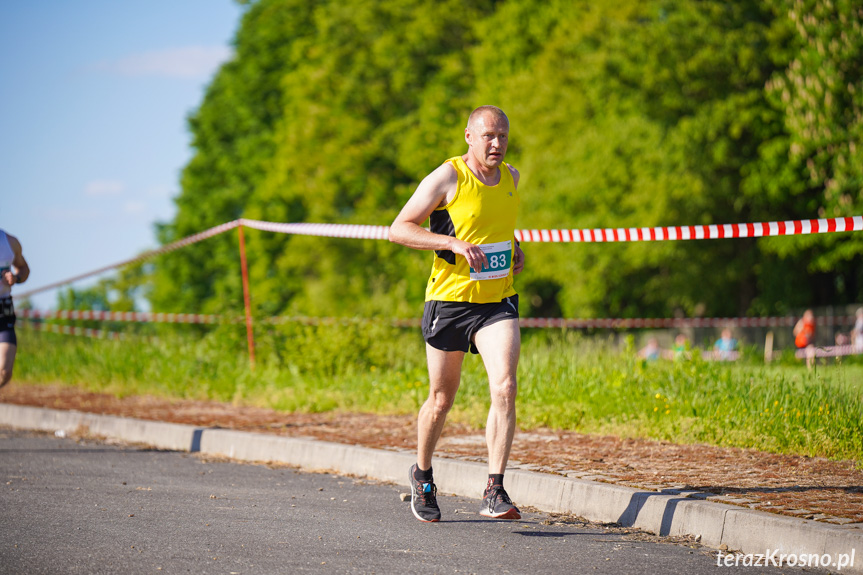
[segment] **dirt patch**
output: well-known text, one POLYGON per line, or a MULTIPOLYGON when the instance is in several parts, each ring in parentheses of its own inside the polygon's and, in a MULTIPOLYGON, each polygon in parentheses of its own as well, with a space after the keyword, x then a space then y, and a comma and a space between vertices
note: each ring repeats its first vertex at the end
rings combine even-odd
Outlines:
MULTIPOLYGON (((516 433, 509 466, 653 490, 669 489, 692 492, 691 496, 777 513, 839 524, 863 523, 863 471, 856 469, 854 462, 767 453, 749 449, 725 448, 702 445, 680 445, 662 442, 541 429, 516 433)), ((214 402, 138 397, 119 398, 60 385, 32 385, 12 384, 0 390, 0 402, 160 421, 309 438, 386 449, 416 450, 416 422, 414 416, 384 416, 360 413, 286 413, 265 409, 214 402)), ((485 462, 487 453, 482 431, 463 425, 448 422, 436 455, 485 462)))

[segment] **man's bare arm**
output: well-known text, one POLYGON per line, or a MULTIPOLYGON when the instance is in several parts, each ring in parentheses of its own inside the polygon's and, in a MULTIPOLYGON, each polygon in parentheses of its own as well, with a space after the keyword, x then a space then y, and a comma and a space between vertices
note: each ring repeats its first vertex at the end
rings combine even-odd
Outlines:
POLYGON ((469 265, 477 270, 489 265, 485 253, 477 246, 450 236, 432 233, 420 226, 431 214, 438 207, 445 204, 457 185, 457 175, 454 168, 448 164, 443 164, 424 179, 390 227, 389 236, 390 241, 415 249, 426 250, 449 250, 466 258, 469 265))
POLYGON ((523 271, 525 262, 525 256, 517 242, 514 249, 513 264, 513 274, 517 275, 523 271))
POLYGON ((29 267, 23 256, 21 244, 18 239, 13 236, 7 234, 7 238, 12 249, 13 253, 13 259, 12 264, 16 270, 15 275, 10 271, 5 272, 3 280, 9 285, 17 283, 23 283, 29 277, 30 271, 29 267))
POLYGON ((450 191, 454 189, 457 184, 457 176, 453 168, 447 164, 443 164, 426 177, 420 184, 394 221, 390 228, 389 235, 390 241, 415 249, 426 250, 439 250, 450 249, 450 237, 432 233, 421 227, 435 209, 445 204, 450 191))
MULTIPOLYGON (((514 275, 517 275, 523 271, 525 263, 525 255, 517 241, 516 242, 513 260, 513 271, 514 275)), ((517 169, 512 166, 507 164, 514 181, 514 186, 517 190, 520 178, 520 174, 517 169)))

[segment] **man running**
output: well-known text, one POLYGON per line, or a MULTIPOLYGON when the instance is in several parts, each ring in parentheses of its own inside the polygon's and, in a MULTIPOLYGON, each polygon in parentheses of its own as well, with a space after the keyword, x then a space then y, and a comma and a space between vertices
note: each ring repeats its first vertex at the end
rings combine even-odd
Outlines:
POLYGON ((447 160, 422 181, 390 227, 389 240, 415 249, 434 250, 435 256, 427 285, 422 330, 425 339, 430 383, 429 395, 418 415, 418 459, 409 472, 412 512, 420 521, 437 522, 440 518, 432 469, 432 455, 459 386, 465 352, 480 353, 488 375, 491 399, 486 431, 489 458, 489 476, 480 513, 491 518, 518 519, 521 515, 502 486, 516 424, 515 403, 517 391, 516 371, 520 352, 518 297, 513 286, 513 276, 524 269, 524 256, 514 236, 519 199, 517 188, 520 172, 503 162, 508 142, 509 120, 502 110, 493 106, 482 106, 471 112, 465 132, 468 153, 447 160), (429 218, 430 231, 420 227, 429 218))
POLYGON ((22 249, 19 240, 0 229, 0 388, 6 385, 11 379, 17 348, 17 340, 14 328, 15 322, 15 316, 11 293, 12 285, 23 283, 28 278, 30 270, 22 254, 22 249))

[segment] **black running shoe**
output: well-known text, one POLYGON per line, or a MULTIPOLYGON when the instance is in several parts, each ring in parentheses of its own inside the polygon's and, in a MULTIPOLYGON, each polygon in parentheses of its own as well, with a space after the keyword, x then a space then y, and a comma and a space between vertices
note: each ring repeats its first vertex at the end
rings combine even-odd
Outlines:
POLYGON ((426 522, 439 522, 441 515, 440 510, 436 500, 436 485, 432 482, 421 482, 416 479, 414 475, 417 468, 416 463, 410 468, 409 475, 409 481, 411 489, 411 509, 415 517, 421 521, 426 522))
POLYGON ((489 485, 486 489, 483 498, 480 515, 491 518, 502 519, 520 519, 521 517, 519 510, 512 502, 502 485, 489 485))

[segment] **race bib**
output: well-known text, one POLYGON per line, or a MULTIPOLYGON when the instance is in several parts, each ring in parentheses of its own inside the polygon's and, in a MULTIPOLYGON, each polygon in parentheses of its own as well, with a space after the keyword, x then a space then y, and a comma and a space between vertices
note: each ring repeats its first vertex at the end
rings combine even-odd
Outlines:
POLYGON ((511 240, 508 241, 489 244, 482 244, 478 246, 485 252, 489 264, 478 271, 470 267, 470 280, 481 280, 500 279, 508 276, 511 266, 512 253, 511 240))

